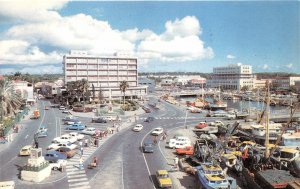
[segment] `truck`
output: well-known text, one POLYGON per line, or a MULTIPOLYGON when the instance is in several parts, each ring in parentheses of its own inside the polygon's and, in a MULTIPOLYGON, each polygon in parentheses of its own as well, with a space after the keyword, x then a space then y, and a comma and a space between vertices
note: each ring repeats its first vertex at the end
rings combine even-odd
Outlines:
POLYGON ((39 119, 40 115, 40 114, 39 110, 34 110, 33 115, 31 118, 32 119, 39 119))
POLYGON ((179 155, 193 155, 194 154, 194 150, 192 146, 187 146, 187 147, 180 149, 181 148, 177 149, 176 148, 176 153, 179 155))

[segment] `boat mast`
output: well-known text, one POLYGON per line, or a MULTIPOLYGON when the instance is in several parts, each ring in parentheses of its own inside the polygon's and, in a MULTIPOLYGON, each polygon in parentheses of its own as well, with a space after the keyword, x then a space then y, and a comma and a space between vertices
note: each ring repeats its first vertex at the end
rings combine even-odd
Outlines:
POLYGON ((269 148, 269 117, 270 101, 270 94, 269 87, 269 83, 268 79, 266 83, 267 87, 267 101, 266 108, 265 125, 266 129, 265 140, 265 145, 266 149, 265 152, 265 156, 267 159, 270 155, 269 148))

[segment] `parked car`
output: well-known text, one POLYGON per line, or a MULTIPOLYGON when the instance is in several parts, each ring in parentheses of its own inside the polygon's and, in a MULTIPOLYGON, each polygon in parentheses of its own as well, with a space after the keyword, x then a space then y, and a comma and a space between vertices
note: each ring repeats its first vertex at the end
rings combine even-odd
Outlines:
POLYGON ((156 178, 158 182, 159 186, 159 188, 172 188, 172 181, 168 174, 167 170, 157 170, 156 173, 156 178))
POLYGON ((132 130, 137 132, 142 130, 143 129, 143 125, 139 124, 135 125, 137 126, 134 126, 132 130))
POLYGON ((153 153, 154 151, 154 145, 151 141, 148 141, 144 142, 142 149, 144 153, 153 153))
POLYGON ((194 154, 194 150, 192 146, 188 146, 184 148, 180 148, 176 149, 176 153, 179 155, 193 155, 194 154))
POLYGON ((236 118, 236 115, 232 114, 227 114, 225 117, 225 119, 230 120, 232 120, 236 118))
POLYGON ((190 113, 202 113, 201 109, 195 108, 191 110, 190 109, 190 113))
POLYGON ((65 110, 65 107, 64 106, 60 106, 59 109, 60 110, 65 110))
POLYGON ((185 148, 191 146, 191 142, 189 141, 177 141, 172 144, 169 143, 169 147, 174 149, 185 148))
POLYGON ((79 124, 72 124, 74 125, 69 125, 65 128, 68 130, 83 130, 87 127, 85 125, 79 124))
POLYGON ((63 110, 62 113, 69 114, 70 113, 69 110, 63 110))
POLYGON ((62 168, 63 164, 66 165, 67 163, 67 161, 62 159, 58 159, 60 160, 56 160, 58 161, 54 163, 54 162, 49 164, 51 168, 51 169, 56 170, 58 170, 62 168))
POLYGON ((197 129, 202 129, 208 126, 209 125, 205 122, 200 122, 194 127, 197 129))
POLYGON ((54 138, 52 142, 55 143, 65 143, 67 142, 74 143, 78 140, 76 138, 69 136, 71 135, 65 134, 67 135, 61 135, 63 136, 54 138))
POLYGON ((68 134, 71 135, 69 136, 76 138, 77 140, 81 140, 85 137, 84 136, 83 134, 80 134, 76 132, 72 132, 68 134))
POLYGON ((96 131, 97 130, 93 127, 89 127, 87 128, 86 128, 80 132, 83 134, 90 135, 95 135, 96 131))
POLYGON ((48 151, 44 156, 45 160, 46 160, 50 162, 57 162, 58 160, 63 159, 63 160, 67 159, 67 156, 59 152, 52 150, 54 151, 48 151))
POLYGON ((55 150, 61 147, 67 147, 71 149, 76 149, 77 147, 77 145, 75 144, 73 144, 69 142, 64 142, 62 143, 54 143, 48 146, 47 149, 48 150, 53 150, 51 149, 55 150))
POLYGON ((82 122, 77 119, 70 119, 72 120, 65 121, 64 124, 69 125, 78 124, 82 124, 80 123, 82 122))
POLYGON ((25 146, 20 150, 19 155, 22 156, 29 156, 30 154, 30 150, 31 152, 32 146, 31 145, 27 145, 25 146))
POLYGON ((157 136, 163 133, 163 128, 157 127, 159 128, 155 128, 151 133, 153 135, 157 136))
POLYGON ((218 120, 217 120, 213 122, 210 122, 209 125, 211 126, 224 126, 224 123, 218 120))
POLYGON ((49 107, 47 106, 45 106, 45 110, 49 110, 49 107))
POLYGON ((106 122, 108 121, 103 118, 93 118, 92 121, 92 123, 108 123, 106 122))
POLYGON ((67 158, 73 158, 71 157, 75 156, 76 152, 77 151, 73 149, 73 150, 67 147, 61 147, 57 149, 56 150, 56 151, 61 153, 67 156, 67 158))
POLYGON ((145 121, 145 122, 149 122, 154 121, 154 117, 147 117, 145 121))

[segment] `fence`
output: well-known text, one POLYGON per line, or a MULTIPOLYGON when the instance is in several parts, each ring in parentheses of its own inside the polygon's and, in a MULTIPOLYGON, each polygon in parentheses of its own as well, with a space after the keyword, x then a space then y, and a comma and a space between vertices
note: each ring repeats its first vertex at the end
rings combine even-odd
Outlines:
POLYGON ((5 120, 1 129, 2 129, 2 132, 0 132, 0 135, 5 136, 6 136, 10 129, 12 129, 15 125, 17 123, 24 117, 22 116, 28 115, 29 110, 30 109, 26 107, 22 112, 18 112, 15 116, 14 118, 10 118, 7 120, 5 120))

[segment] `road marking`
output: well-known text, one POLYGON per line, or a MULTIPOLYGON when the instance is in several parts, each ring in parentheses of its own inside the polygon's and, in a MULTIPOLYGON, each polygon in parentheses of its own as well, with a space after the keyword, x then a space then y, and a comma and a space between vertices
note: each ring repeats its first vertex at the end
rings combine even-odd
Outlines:
POLYGON ((123 161, 123 157, 122 160, 122 165, 121 169, 122 173, 122 188, 124 189, 125 188, 124 185, 124 176, 123 165, 124 167, 123 161))
POLYGON ((56 132, 55 137, 57 137, 57 129, 58 123, 57 125, 58 120, 57 122, 57 117, 55 117, 55 123, 56 125, 55 134, 56 132))
MULTIPOLYGON (((156 189, 156 187, 155 187, 153 179, 152 179, 148 164, 144 154, 144 152, 142 152, 142 153, 145 163, 148 173, 149 176, 151 181, 152 181, 153 188, 156 189)), ((143 146, 142 146, 144 139, 145 141, 146 136, 148 136, 152 131, 153 130, 149 131, 150 132, 146 133, 142 140, 140 144, 141 150, 143 146)))
MULTIPOLYGON (((70 179, 68 179, 69 184, 71 182, 85 181, 87 181, 89 180, 85 177, 82 178, 70 179)), ((84 174, 84 176, 85 176, 85 175, 84 174)))

